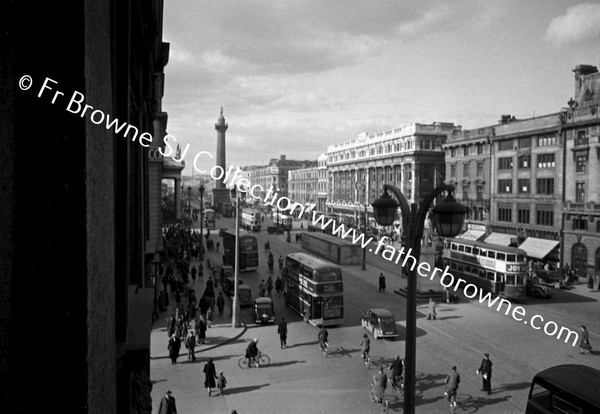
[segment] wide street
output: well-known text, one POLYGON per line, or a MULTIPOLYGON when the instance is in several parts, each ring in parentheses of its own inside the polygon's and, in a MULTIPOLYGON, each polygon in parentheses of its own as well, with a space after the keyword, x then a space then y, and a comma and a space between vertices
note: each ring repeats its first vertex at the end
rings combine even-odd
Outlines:
MULTIPOLYGON (((285 317, 288 322, 288 349, 280 349, 277 326, 258 326, 253 323, 249 308, 243 309, 241 316, 248 329, 241 337, 227 344, 199 354, 197 364, 185 363, 172 366, 168 358, 153 358, 151 362, 151 378, 155 385, 152 393, 155 410, 159 399, 168 388, 174 392, 180 413, 230 413, 233 408, 242 413, 376 413, 380 409, 369 401, 368 392, 370 381, 378 366, 387 366, 396 353, 404 358, 404 331, 405 299, 392 291, 406 283, 399 275, 400 267, 368 253, 366 271, 362 271, 360 265, 342 266, 344 277, 345 325, 329 329, 331 352, 326 360, 317 348, 317 328, 302 321, 299 315, 283 305, 283 300, 273 292, 277 318, 285 317), (361 360, 359 346, 364 331, 360 325, 360 315, 370 307, 385 307, 394 313, 402 335, 398 340, 374 340, 371 335, 371 355, 375 365, 368 370, 361 360), (213 357, 218 371, 223 370, 229 384, 224 396, 209 396, 203 385, 202 368, 207 357, 213 357), (251 338, 259 338, 259 349, 271 357, 271 366, 244 370, 238 368, 237 361, 251 338), (388 288, 385 293, 378 293, 377 278, 380 272, 385 273, 388 288)), ((426 320, 427 304, 419 304, 417 351, 417 412, 432 413, 449 411, 444 395, 444 380, 452 365, 456 365, 462 379, 458 392, 458 413, 521 413, 524 409, 531 380, 534 374, 544 368, 565 363, 581 363, 600 368, 600 354, 580 356, 578 347, 573 347, 483 305, 461 297, 459 304, 437 304, 438 320, 426 320), (482 382, 475 372, 485 352, 489 353, 494 365, 492 380, 493 393, 489 396, 480 390, 482 382)), ((551 300, 531 299, 524 306, 528 315, 541 314, 544 319, 577 331, 580 324, 588 325, 592 347, 600 345, 600 292, 588 293, 584 284, 571 291, 554 291, 551 300)), ((258 283, 269 276, 263 244, 269 239, 277 268, 277 257, 302 250, 292 234, 292 242, 287 244, 285 235, 270 235, 265 232, 271 220, 266 217, 261 233, 255 233, 259 246, 259 271, 239 274, 243 281, 251 286, 253 297, 257 294, 258 283)), ((391 412, 402 412, 402 400, 389 389, 386 393, 391 401, 391 412)), ((234 219, 219 219, 216 226, 234 229, 234 219)), ((220 264, 219 254, 212 251, 207 253, 211 261, 220 264)), ((164 350, 151 349, 152 355, 165 354, 164 350)), ((216 231, 211 231, 213 240, 220 240, 216 231)), ((294 222, 294 231, 298 230, 299 222, 294 222)), ((273 279, 280 274, 276 268, 273 279)), ((224 316, 229 317, 228 306, 224 316)))

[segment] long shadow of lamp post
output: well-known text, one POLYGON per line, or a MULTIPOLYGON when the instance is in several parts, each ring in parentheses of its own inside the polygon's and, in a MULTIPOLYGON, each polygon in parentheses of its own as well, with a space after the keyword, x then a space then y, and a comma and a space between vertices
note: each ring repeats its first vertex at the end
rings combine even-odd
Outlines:
MULTIPOLYGON (((449 192, 446 199, 436 205, 432 210, 433 223, 439 235, 443 237, 454 237, 459 233, 462 227, 467 208, 456 202, 452 194, 455 188, 451 185, 441 185, 428 194, 419 207, 415 202, 410 206, 401 191, 392 185, 384 184, 384 194, 372 203, 375 221, 382 226, 392 225, 399 205, 402 215, 402 229, 408 254, 412 253, 418 263, 420 258, 421 248, 421 240, 423 236, 424 225, 430 205, 438 195, 445 191, 449 192), (390 197, 388 190, 395 195, 399 203, 390 197)), ((405 377, 404 414, 414 414, 415 410, 416 338, 417 268, 417 266, 413 266, 408 272, 406 313, 405 377)))

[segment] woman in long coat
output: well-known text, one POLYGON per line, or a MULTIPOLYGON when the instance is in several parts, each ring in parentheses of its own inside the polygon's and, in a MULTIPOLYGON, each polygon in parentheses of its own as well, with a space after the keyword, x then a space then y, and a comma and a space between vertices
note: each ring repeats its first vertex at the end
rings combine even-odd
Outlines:
POLYGON ((169 340, 168 347, 169 351, 169 355, 173 365, 177 363, 177 359, 179 355, 181 344, 180 338, 174 333, 169 340))
POLYGON ((209 396, 211 396, 212 390, 216 385, 215 379, 217 378, 216 369, 212 358, 209 358, 207 362, 204 367, 203 371, 205 374, 205 380, 204 384, 205 388, 208 388, 209 392, 209 396))
POLYGON ((589 334, 587 330, 585 325, 581 325, 582 333, 580 342, 581 354, 583 354, 587 352, 592 352, 591 343, 590 345, 589 338, 589 334))

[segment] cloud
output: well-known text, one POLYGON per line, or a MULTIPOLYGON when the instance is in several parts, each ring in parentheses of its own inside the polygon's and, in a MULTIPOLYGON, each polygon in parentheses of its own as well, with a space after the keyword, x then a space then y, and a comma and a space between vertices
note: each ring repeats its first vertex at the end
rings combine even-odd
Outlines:
POLYGON ((600 28, 600 4, 595 4, 585 3, 569 8, 564 15, 554 18, 547 29, 545 35, 545 39, 556 45, 562 45, 591 40, 597 40, 600 28))

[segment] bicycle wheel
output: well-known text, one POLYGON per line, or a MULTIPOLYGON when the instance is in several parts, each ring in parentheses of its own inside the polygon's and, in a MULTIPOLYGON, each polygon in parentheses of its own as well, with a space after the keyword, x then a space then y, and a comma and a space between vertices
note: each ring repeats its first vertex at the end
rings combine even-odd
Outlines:
POLYGON ((259 358, 257 360, 259 366, 268 366, 270 363, 270 358, 269 356, 265 354, 261 354, 259 358))
POLYGON ((250 367, 249 363, 249 359, 244 356, 240 356, 238 359, 238 364, 241 369, 246 369, 250 367))

